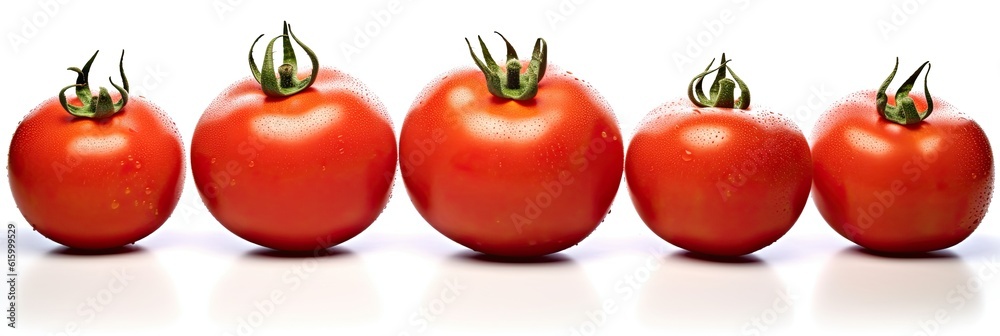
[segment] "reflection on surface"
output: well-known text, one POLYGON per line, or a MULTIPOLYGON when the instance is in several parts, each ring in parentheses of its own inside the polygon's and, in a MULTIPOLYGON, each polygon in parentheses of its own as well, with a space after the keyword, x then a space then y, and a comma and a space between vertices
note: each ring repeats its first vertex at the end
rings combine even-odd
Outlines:
POLYGON ((902 335, 910 335, 921 332, 922 324, 932 325, 937 312, 942 309, 949 318, 948 324, 959 324, 973 316, 977 316, 981 305, 977 295, 971 291, 961 290, 975 277, 962 259, 949 252, 939 252, 906 258, 892 258, 874 255, 859 248, 849 248, 839 253, 829 262, 818 281, 814 312, 818 324, 831 329, 873 333, 890 331, 902 335))
POLYGON ((126 136, 122 134, 110 134, 102 136, 89 136, 79 137, 73 140, 69 145, 71 153, 75 153, 79 155, 95 155, 119 153, 128 143, 126 136))
POLYGON ((753 334, 779 328, 793 319, 793 293, 789 293, 775 271, 764 262, 752 257, 723 260, 708 260, 686 252, 679 252, 666 258, 662 266, 652 272, 651 278, 640 291, 637 314, 641 322, 653 328, 674 331, 697 330, 700 335, 706 333, 732 335, 753 334))
POLYGON ((334 105, 323 105, 323 106, 315 108, 306 113, 298 115, 288 115, 266 114, 255 117, 252 124, 255 132, 259 136, 265 139, 275 139, 283 141, 296 141, 300 139, 317 135, 330 125, 338 121, 343 116, 342 107, 334 105))
POLYGON ((219 281, 212 294, 209 305, 211 318, 222 328, 222 332, 235 335, 271 331, 297 330, 330 331, 339 328, 362 327, 374 323, 380 313, 379 301, 371 279, 360 257, 347 250, 334 248, 315 254, 298 255, 286 254, 269 250, 255 250, 235 262, 219 281))
POLYGON ((115 331, 119 332, 144 331, 169 326, 179 315, 176 293, 169 276, 151 253, 139 248, 127 247, 100 254, 94 254, 63 248, 57 249, 42 256, 25 269, 22 274, 18 303, 21 314, 19 320, 25 329, 42 331, 47 334, 88 334, 115 331))
POLYGON ((407 322, 411 334, 419 334, 423 329, 473 334, 487 332, 498 334, 542 333, 557 334, 569 334, 570 330, 585 320, 585 311, 599 306, 599 299, 582 268, 573 260, 557 255, 521 262, 496 259, 475 253, 467 252, 452 256, 444 262, 437 277, 431 283, 416 310, 419 314, 407 322))

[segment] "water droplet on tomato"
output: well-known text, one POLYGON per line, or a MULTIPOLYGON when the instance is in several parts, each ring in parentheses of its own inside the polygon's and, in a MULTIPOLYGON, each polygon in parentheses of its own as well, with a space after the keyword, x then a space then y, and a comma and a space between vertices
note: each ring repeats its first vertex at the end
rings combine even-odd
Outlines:
POLYGON ((133 161, 134 159, 132 155, 128 155, 127 157, 128 161, 133 161))
POLYGON ((131 191, 129 187, 126 187, 124 191, 124 192, 127 196, 128 193, 129 195, 131 191))
POLYGON ((155 209, 154 211, 154 215, 158 215, 159 213, 158 209, 155 209))
POLYGON ((326 169, 327 169, 325 165, 324 164, 321 168, 322 171, 326 171, 326 169))
POLYGON ((692 152, 688 150, 685 150, 681 157, 684 161, 692 161, 693 159, 692 152))
POLYGON ((601 133, 602 138, 607 138, 607 132, 603 131, 601 133))
POLYGON ((248 165, 250 168, 254 167, 255 164, 254 161, 249 161, 248 165))
POLYGON ((153 204, 151 201, 148 206, 148 207, 151 211, 153 208, 153 204))
POLYGON ((230 186, 234 186, 236 185, 236 181, 235 179, 231 179, 230 182, 230 186))
POLYGON ((135 167, 136 169, 140 169, 142 165, 140 165, 142 164, 138 161, 135 162, 135 167))
POLYGON ((149 187, 145 188, 145 191, 144 191, 146 195, 150 195, 152 192, 152 191, 151 187, 149 187))
POLYGON ((210 162, 211 164, 215 164, 217 160, 217 159, 213 157, 214 158, 211 158, 210 162))
POLYGON ((134 205, 136 208, 139 204, 139 201, 137 200, 134 201, 134 205))
POLYGON ((111 203, 111 209, 117 209, 119 206, 120 205, 118 201, 117 200, 113 200, 111 203))

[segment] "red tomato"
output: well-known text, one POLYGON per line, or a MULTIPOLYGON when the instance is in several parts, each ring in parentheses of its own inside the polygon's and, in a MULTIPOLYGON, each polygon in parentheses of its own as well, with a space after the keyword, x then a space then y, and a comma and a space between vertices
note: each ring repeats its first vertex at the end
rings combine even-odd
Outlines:
POLYGON ((102 87, 100 96, 92 97, 87 78, 90 65, 97 56, 96 52, 78 76, 78 96, 87 97, 85 103, 76 97, 66 98, 70 106, 89 105, 94 109, 76 108, 65 109, 57 97, 47 100, 33 110, 19 125, 12 140, 9 155, 9 180, 14 199, 27 222, 42 235, 68 247, 84 249, 109 249, 131 244, 155 231, 167 220, 178 202, 183 184, 184 166, 182 145, 179 134, 172 121, 160 109, 141 97, 127 96, 128 84, 119 89, 120 95, 111 95, 102 87), (114 101, 123 96, 122 106, 100 106, 99 101, 114 101))
MULTIPOLYGON (((785 234, 796 221, 807 201, 811 179, 809 147, 804 136, 790 120, 766 109, 749 106, 749 92, 736 75, 743 95, 734 109, 733 93, 735 84, 727 78, 723 79, 727 65, 717 69, 723 73, 713 86, 722 86, 720 94, 707 104, 691 99, 695 103, 679 100, 662 105, 647 115, 631 141, 626 160, 625 173, 633 203, 644 222, 659 236, 670 243, 693 252, 721 256, 739 256, 754 252, 771 244, 785 234)), ((704 76, 707 71, 695 78, 699 87, 704 76)))
POLYGON ((479 252, 504 256, 538 256, 557 252, 577 244, 592 232, 607 214, 621 180, 623 157, 621 134, 611 110, 600 96, 587 84, 553 66, 546 67, 543 41, 539 39, 531 63, 518 61, 515 55, 509 55, 508 68, 514 68, 512 83, 521 80, 521 88, 491 86, 509 84, 505 68, 458 69, 445 75, 428 86, 411 107, 402 127, 400 146, 400 158, 404 181, 412 201, 418 211, 435 229, 456 242, 479 252), (491 88, 484 78, 484 72, 490 77, 491 88), (507 96, 495 96, 491 91, 501 92, 507 96))
MULTIPOLYGON (((838 233, 859 245, 872 250, 890 253, 918 253, 948 248, 967 238, 980 224, 988 207, 993 190, 994 174, 992 151, 988 139, 979 125, 942 99, 932 96, 933 114, 913 114, 910 120, 903 119, 904 124, 884 118, 875 103, 879 93, 885 91, 886 82, 880 91, 868 90, 855 93, 843 99, 823 115, 818 124, 813 145, 815 202, 821 214, 838 233)), ((928 94, 909 94, 909 86, 899 90, 906 101, 895 109, 903 110, 909 103, 914 112, 928 110, 928 94)), ((887 96, 888 110, 893 110, 899 98, 887 96)), ((907 81, 910 87, 923 66, 907 81)))
MULTIPOLYGON (((359 81, 339 71, 319 67, 314 61, 313 84, 284 97, 270 96, 252 77, 243 79, 227 89, 213 101, 199 121, 192 140, 192 166, 196 184, 206 206, 218 221, 229 230, 248 241, 273 249, 295 251, 322 249, 344 242, 365 230, 379 215, 388 201, 396 164, 395 136, 387 113, 375 96, 359 81)), ((265 66, 262 78, 275 72, 265 66)))

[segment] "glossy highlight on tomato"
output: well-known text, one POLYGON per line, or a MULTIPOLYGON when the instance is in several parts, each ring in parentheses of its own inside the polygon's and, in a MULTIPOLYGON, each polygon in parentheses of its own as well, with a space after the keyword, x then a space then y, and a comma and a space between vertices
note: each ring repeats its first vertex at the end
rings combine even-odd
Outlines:
POLYGON ((75 96, 54 97, 43 102, 28 114, 17 128, 10 145, 8 175, 14 200, 27 222, 42 235, 58 243, 72 248, 98 250, 115 248, 134 243, 155 231, 168 219, 180 198, 184 177, 183 147, 179 133, 174 124, 164 112, 143 97, 128 96, 128 84, 122 67, 123 86, 114 85, 119 93, 111 94, 102 86, 98 95, 94 96, 89 87, 89 69, 96 56, 96 52, 82 69, 70 68, 78 74, 75 96))
POLYGON ((727 257, 749 254, 770 245, 788 232, 801 214, 808 197, 811 180, 811 159, 808 145, 803 134, 788 118, 764 108, 751 106, 749 91, 739 78, 733 74, 735 82, 725 77, 726 70, 731 73, 724 54, 719 68, 704 72, 694 79, 689 89, 690 99, 669 102, 648 113, 630 143, 626 159, 625 174, 632 200, 641 218, 657 235, 674 245, 696 253, 727 257), (707 97, 700 90, 702 78, 713 71, 720 71, 707 97), (738 82, 742 95, 737 99, 733 94, 738 82))
MULTIPOLYGON (((267 66, 272 61, 265 59, 263 71, 253 68, 256 77, 242 79, 221 93, 206 110, 199 121, 192 140, 191 160, 196 184, 204 202, 215 218, 227 229, 250 242, 276 250, 303 251, 323 249, 339 244, 359 234, 373 223, 388 202, 396 166, 396 142, 389 117, 381 103, 361 82, 340 71, 319 67, 312 51, 304 47, 313 62, 312 72, 297 74, 293 60, 287 59, 278 71, 280 78, 274 78, 275 71, 267 66)), ((291 50, 290 37, 298 42, 286 24, 284 35, 271 40, 266 55, 271 56, 271 44, 281 37, 286 50, 291 50)))
POLYGON ((916 77, 928 63, 924 63, 903 85, 895 96, 883 94, 895 73, 895 68, 880 90, 863 90, 850 95, 833 105, 820 119, 815 130, 812 150, 814 158, 814 200, 821 214, 831 227, 844 237, 861 246, 874 251, 888 253, 918 253, 944 249, 955 245, 969 237, 982 221, 991 199, 995 177, 991 146, 982 128, 974 121, 943 99, 929 94, 925 82, 924 92, 909 93, 916 77))
POLYGON ((435 229, 459 244, 486 254, 514 257, 532 257, 558 252, 579 243, 594 230, 607 214, 621 180, 624 150, 620 131, 611 109, 590 85, 545 61, 546 44, 539 38, 531 61, 519 61, 508 43, 508 62, 501 68, 487 58, 486 64, 475 58, 480 68, 462 68, 450 72, 428 85, 415 101, 404 122, 400 139, 400 163, 406 188, 416 209, 435 229))

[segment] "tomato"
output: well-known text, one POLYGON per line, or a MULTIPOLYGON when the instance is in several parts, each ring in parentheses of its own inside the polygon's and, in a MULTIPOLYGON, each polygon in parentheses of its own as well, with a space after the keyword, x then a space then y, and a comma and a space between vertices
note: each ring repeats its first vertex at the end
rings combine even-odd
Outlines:
POLYGON ((545 42, 538 38, 531 62, 520 61, 508 43, 508 60, 505 68, 497 67, 480 39, 487 63, 483 63, 473 54, 480 69, 462 68, 448 73, 428 86, 413 104, 403 124, 400 139, 400 163, 406 188, 418 212, 439 232, 458 243, 479 252, 501 256, 526 257, 555 253, 579 243, 594 230, 606 215, 620 183, 623 163, 623 147, 620 130, 610 108, 595 90, 569 73, 547 64, 545 42))
POLYGON ((285 62, 279 69, 280 81, 275 77, 271 58, 273 41, 268 45, 263 72, 258 72, 251 56, 255 76, 238 81, 219 95, 206 110, 197 124, 192 141, 191 160, 195 182, 202 199, 213 216, 231 232, 253 243, 277 250, 300 251, 322 249, 339 244, 359 234, 373 223, 388 202, 396 166, 395 136, 387 113, 375 96, 359 81, 340 71, 319 67, 314 54, 297 40, 286 25, 284 36, 285 62), (307 79, 299 81, 289 35, 309 54, 314 68, 307 79))
POLYGON ((14 199, 23 216, 32 227, 46 237, 65 246, 82 249, 109 249, 131 244, 155 231, 166 221, 177 204, 182 190, 184 171, 183 151, 180 136, 174 124, 164 112, 144 98, 128 95, 128 83, 122 67, 123 87, 113 84, 120 94, 112 95, 101 86, 99 95, 93 97, 88 80, 90 66, 96 57, 96 52, 82 69, 69 68, 78 73, 75 97, 65 97, 64 91, 74 86, 65 87, 59 97, 46 100, 28 114, 15 131, 10 147, 8 174, 14 199))
POLYGON ((856 92, 837 103, 821 117, 815 132, 813 145, 815 202, 824 219, 842 236, 867 249, 889 253, 918 253, 948 248, 964 240, 979 226, 989 205, 993 190, 994 174, 992 151, 988 139, 979 125, 944 100, 930 95, 925 86, 923 95, 909 93, 923 65, 904 84, 894 97, 885 95, 885 91, 896 72, 896 68, 878 91, 868 90, 856 92))
POLYGON ((718 69, 707 70, 694 79, 688 90, 691 102, 680 100, 667 103, 650 112, 641 124, 630 143, 626 160, 625 175, 633 203, 640 216, 653 232, 671 244, 696 253, 719 256, 738 256, 752 253, 769 245, 784 235, 795 223, 807 201, 811 180, 811 159, 808 145, 804 136, 789 119, 764 108, 749 106, 750 95, 744 83, 733 74, 736 83, 724 76, 729 67, 723 54, 723 62, 718 69), (709 97, 704 97, 700 88, 703 77, 715 70, 719 71, 709 97), (739 83, 741 97, 734 102, 734 88, 739 83))

